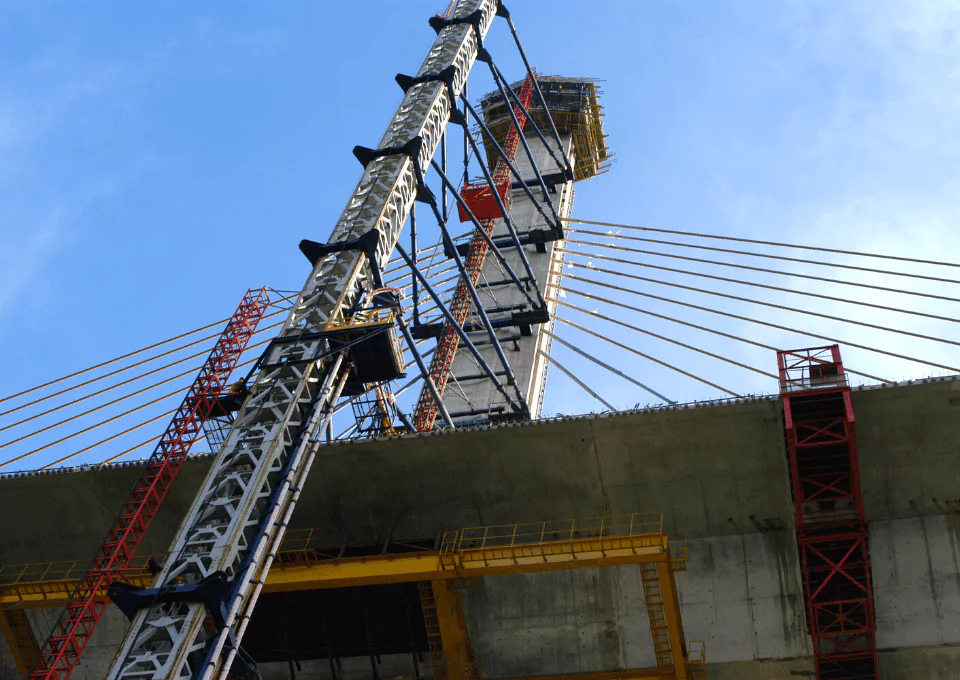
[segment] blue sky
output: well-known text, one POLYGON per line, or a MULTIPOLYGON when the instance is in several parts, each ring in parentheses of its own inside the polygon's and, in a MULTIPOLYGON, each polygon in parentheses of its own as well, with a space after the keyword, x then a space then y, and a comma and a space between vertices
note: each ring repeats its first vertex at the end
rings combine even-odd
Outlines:
MULTIPOLYGON (((300 287, 309 270, 296 245, 301 238, 326 239, 361 171, 350 151, 355 144, 374 146, 400 98, 393 74, 415 71, 434 36, 425 21, 442 3, 411 0, 401 3, 107 3, 6 2, 0 8, 0 290, 0 347, 6 360, 4 395, 226 316, 249 286, 300 287)), ((607 133, 618 161, 609 173, 577 186, 575 217, 960 261, 957 221, 960 172, 960 2, 810 1, 553 2, 548 5, 518 0, 509 5, 531 58, 541 72, 602 78, 607 133)), ((771 392, 775 386, 767 378, 638 336, 622 335, 623 341, 745 393, 771 392)), ((820 331, 951 364, 952 348, 828 322, 806 320, 820 331)), ((624 354, 616 360, 623 369, 680 402, 720 395, 715 390, 624 354)), ((650 321, 646 327, 772 371, 776 362, 771 353, 650 321)), ((558 351, 559 357, 621 407, 652 400, 634 387, 558 351)), ((955 326, 818 302, 817 310, 956 338, 955 326)), ((552 372, 545 415, 586 411, 598 407, 573 384, 552 372)), ((895 379, 946 372, 850 350, 847 363, 895 379)), ((745 323, 686 315, 775 346, 813 344, 745 323)), ((959 317, 956 304, 845 290, 841 294, 959 317)), ((500 24, 488 43, 510 78, 521 77, 500 24)), ((907 282, 911 288, 958 295, 958 286, 907 282)), ((752 310, 759 318, 797 321, 785 311, 752 310)), ((765 300, 811 306, 787 294, 769 293, 765 300)), ((836 287, 802 284, 835 295, 836 287)), ((792 270, 816 273, 816 267, 799 265, 792 270)), ((609 351, 583 340, 599 354, 609 351)))

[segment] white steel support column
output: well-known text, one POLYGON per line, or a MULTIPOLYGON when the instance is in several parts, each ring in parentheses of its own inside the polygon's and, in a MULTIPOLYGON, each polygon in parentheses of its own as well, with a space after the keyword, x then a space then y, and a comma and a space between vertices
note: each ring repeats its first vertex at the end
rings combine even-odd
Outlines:
MULTIPOLYGON (((230 627, 247 607, 252 574, 262 578, 266 550, 285 530, 282 522, 304 471, 304 442, 318 425, 338 382, 333 374, 342 362, 331 357, 321 359, 327 343, 317 335, 351 306, 361 285, 370 290, 370 265, 359 251, 346 251, 322 258, 312 272, 272 349, 268 352, 248 398, 179 531, 155 583, 161 585, 190 584, 221 571, 239 587, 239 596, 227 602, 227 622, 230 627)), ((155 605, 137 614, 108 675, 111 680, 182 680, 193 677, 214 678, 225 674, 221 655, 214 654, 209 665, 204 665, 209 631, 204 630, 205 610, 202 604, 180 602, 155 605)), ((373 229, 380 231, 376 256, 382 268, 389 259, 417 193, 416 163, 408 156, 397 153, 370 161, 328 241, 351 241, 373 229)), ((379 144, 379 148, 400 146, 417 137, 422 138, 419 166, 428 168, 452 109, 446 84, 433 81, 411 86, 379 144)), ((452 65, 457 69, 452 88, 454 97, 461 92, 478 53, 478 35, 470 22, 449 25, 440 31, 417 75, 435 74, 452 65)), ((452 18, 464 19, 479 10, 478 33, 485 36, 494 18, 497 4, 492 0, 462 0, 452 18)))

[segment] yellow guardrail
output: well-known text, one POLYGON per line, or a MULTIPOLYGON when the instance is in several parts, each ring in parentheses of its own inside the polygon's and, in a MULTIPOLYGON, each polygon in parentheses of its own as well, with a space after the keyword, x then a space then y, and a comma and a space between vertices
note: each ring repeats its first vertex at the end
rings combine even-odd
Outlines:
MULTIPOLYGON (((513 573, 674 560, 669 550, 661 513, 647 513, 523 524, 476 527, 445 533, 439 551, 424 551, 343 558, 323 553, 317 544, 328 534, 315 529, 289 531, 265 585, 265 592, 290 591, 453 578, 467 578, 513 573)), ((0 608, 56 606, 64 603, 90 566, 87 561, 63 561, 0 566, 0 608)), ((143 587, 149 585, 153 579, 147 566, 151 556, 135 557, 123 580, 143 587)), ((157 562, 162 562, 165 556, 156 555, 157 562)))
POLYGON ((353 315, 329 319, 325 327, 326 331, 359 329, 379 326, 392 325, 397 317, 397 307, 379 307, 360 311, 353 315))

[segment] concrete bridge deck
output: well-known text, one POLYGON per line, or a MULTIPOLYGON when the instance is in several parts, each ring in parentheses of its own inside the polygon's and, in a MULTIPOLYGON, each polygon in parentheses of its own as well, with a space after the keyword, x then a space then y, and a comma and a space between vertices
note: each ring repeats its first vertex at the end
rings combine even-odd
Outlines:
MULTIPOLYGON (((388 540, 423 539, 460 527, 663 510, 669 537, 690 539, 688 571, 677 576, 687 639, 705 639, 709 678, 793 678, 812 674, 811 649, 805 627, 779 400, 766 397, 729 403, 563 418, 520 425, 323 446, 291 528, 318 528, 327 544, 379 544, 388 540)), ((948 378, 854 391, 864 500, 869 522, 882 678, 958 678, 960 668, 960 379, 948 378)), ((649 667, 655 662, 636 568, 612 568, 490 578, 463 594, 469 623, 483 668, 489 677, 514 677, 649 667)), ((90 556, 139 472, 139 465, 0 477, 0 564, 84 558, 90 556)), ((140 552, 164 552, 209 464, 201 457, 187 462, 140 552)), ((100 678, 126 625, 115 612, 103 621, 74 679, 100 678)), ((37 635, 44 636, 56 611, 31 611, 37 635)), ((382 674, 406 675, 407 658, 385 659, 382 674)), ((361 659, 357 668, 344 661, 345 677, 370 677, 369 660, 361 659)), ((0 678, 16 677, 6 647, 0 643, 0 678)), ((265 678, 290 678, 287 664, 265 664, 265 678)), ((327 663, 304 662, 302 672, 329 673, 327 663)))

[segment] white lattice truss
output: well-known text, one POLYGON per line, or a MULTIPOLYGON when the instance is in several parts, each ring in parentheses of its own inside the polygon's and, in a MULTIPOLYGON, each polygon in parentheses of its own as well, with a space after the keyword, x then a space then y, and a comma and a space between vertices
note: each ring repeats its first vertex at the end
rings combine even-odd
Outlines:
MULTIPOLYGON (((287 340, 273 344, 249 396, 177 535, 155 584, 193 583, 220 570, 238 585, 237 596, 228 602, 227 627, 212 643, 204 629, 205 610, 203 604, 159 604, 137 614, 108 675, 109 680, 156 680, 225 677, 235 651, 226 641, 231 630, 238 644, 268 568, 315 452, 314 435, 326 420, 345 380, 341 356, 319 359, 326 346, 319 336, 329 320, 339 318, 353 302, 359 285, 370 283, 370 265, 360 251, 345 251, 319 260, 278 338, 287 340)), ((381 233, 376 255, 382 268, 389 260, 418 191, 412 158, 398 153, 370 161, 328 241, 350 241, 375 228, 381 233)), ((431 81, 409 87, 378 147, 398 147, 418 136, 423 140, 419 160, 421 168, 428 168, 451 114, 450 92, 444 83, 431 81)), ((478 53, 478 40, 472 23, 451 24, 440 31, 417 75, 435 74, 452 65, 456 67, 453 96, 460 94, 478 53)), ((463 18, 480 9, 479 34, 485 36, 494 18, 497 4, 492 0, 461 1, 453 18, 463 18)))

